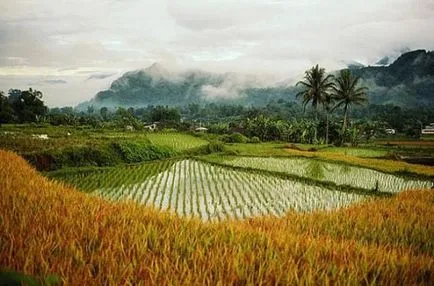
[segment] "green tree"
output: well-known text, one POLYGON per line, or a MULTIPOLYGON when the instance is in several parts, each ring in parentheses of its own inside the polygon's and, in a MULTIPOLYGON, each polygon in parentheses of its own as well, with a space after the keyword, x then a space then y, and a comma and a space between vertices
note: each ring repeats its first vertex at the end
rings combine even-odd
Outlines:
POLYGON ((7 98, 1 90, 0 92, 0 124, 4 123, 8 123, 13 121, 13 117, 14 113, 12 108, 7 98))
POLYGON ((14 111, 18 118, 19 122, 37 122, 41 116, 43 116, 47 113, 48 109, 44 104, 42 100, 42 92, 34 90, 30 89, 25 91, 15 90, 9 90, 9 101, 14 111))
POLYGON ((115 122, 116 120, 118 126, 124 128, 127 126, 133 126, 135 130, 139 130, 143 129, 143 125, 141 121, 127 110, 121 107, 120 107, 116 110, 115 115, 115 122))
POLYGON ((151 117, 152 121, 157 122, 157 121, 163 123, 179 123, 181 119, 181 115, 178 109, 174 108, 165 107, 161 106, 156 106, 151 112, 151 117))
MULTIPOLYGON (((318 123, 318 105, 323 104, 327 97, 330 90, 334 84, 332 80, 334 76, 330 75, 326 75, 325 69, 320 67, 317 65, 308 70, 305 72, 304 81, 297 82, 296 86, 302 86, 302 90, 296 94, 297 98, 301 98, 304 107, 310 103, 314 111, 315 122, 318 123)), ((318 142, 317 137, 317 127, 315 127, 314 138, 314 143, 318 142)))
POLYGON ((108 115, 109 111, 107 107, 102 107, 100 110, 100 114, 102 119, 104 120, 102 121, 107 121, 108 119, 108 115))
POLYGON ((367 100, 366 94, 367 88, 359 86, 360 77, 354 76, 351 74, 350 70, 341 70, 338 77, 335 78, 335 84, 333 87, 333 98, 338 102, 334 108, 334 109, 338 108, 343 107, 344 111, 344 115, 342 129, 344 133, 347 127, 350 109, 352 105, 363 105, 367 100))
POLYGON ((91 105, 87 107, 87 113, 89 114, 93 114, 95 110, 94 106, 92 105, 91 105))

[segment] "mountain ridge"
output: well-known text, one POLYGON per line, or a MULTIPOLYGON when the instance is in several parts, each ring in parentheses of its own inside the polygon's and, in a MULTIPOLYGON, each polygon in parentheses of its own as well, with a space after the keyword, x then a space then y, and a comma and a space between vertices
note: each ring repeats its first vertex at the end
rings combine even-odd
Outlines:
MULTIPOLYGON (((146 68, 127 72, 111 83, 109 89, 98 92, 91 100, 80 104, 77 108, 83 109, 90 105, 97 107, 114 107, 118 106, 127 107, 141 107, 151 105, 161 105, 178 106, 193 103, 203 104, 212 102, 217 103, 239 104, 256 106, 283 99, 294 102, 298 88, 292 85, 284 84, 285 80, 274 84, 264 84, 259 77, 255 76, 240 75, 235 73, 215 73, 198 70, 190 70, 182 72, 171 72, 159 63, 155 63, 146 68)), ((375 66, 365 66, 357 65, 350 68, 354 75, 361 77, 362 84, 368 87, 368 95, 370 103, 377 104, 391 104, 411 107, 434 103, 434 52, 423 50, 415 50, 403 54, 387 66, 385 58, 381 59, 375 66), (381 61, 384 65, 378 65, 381 61)))

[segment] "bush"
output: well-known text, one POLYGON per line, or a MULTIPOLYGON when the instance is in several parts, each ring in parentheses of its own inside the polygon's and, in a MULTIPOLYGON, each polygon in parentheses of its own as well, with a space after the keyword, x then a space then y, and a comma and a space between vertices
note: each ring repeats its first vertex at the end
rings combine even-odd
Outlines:
POLYGON ((225 150, 224 144, 222 142, 216 141, 212 141, 206 146, 208 151, 208 153, 224 152, 225 150))
POLYGON ((219 136, 218 139, 219 140, 226 143, 231 143, 231 140, 229 135, 225 134, 226 135, 219 136))
POLYGON ((224 142, 229 143, 244 143, 248 142, 248 138, 240 133, 236 132, 230 135, 221 135, 219 139, 224 142))
POLYGON ((168 147, 151 145, 147 143, 135 142, 121 142, 119 143, 114 143, 114 147, 121 156, 124 161, 128 163, 136 163, 144 161, 154 160, 166 158, 173 156, 175 153, 172 149, 168 147))
POLYGON ((86 147, 75 147, 64 149, 61 155, 54 158, 55 164, 60 163, 64 165, 72 167, 93 165, 96 166, 109 166, 114 165, 118 163, 118 159, 112 150, 101 146, 95 147, 84 146, 86 147))
POLYGON ((236 132, 230 135, 230 136, 232 143, 246 143, 248 140, 248 138, 240 133, 236 132))
POLYGON ((260 141, 259 137, 255 136, 254 136, 250 139, 250 143, 256 143, 254 144, 259 143, 260 143, 260 141))
POLYGON ((48 151, 37 154, 23 154, 24 158, 32 164, 39 170, 50 171, 59 169, 65 167, 102 166, 110 166, 115 165, 120 162, 120 159, 114 151, 114 150, 109 147, 105 146, 92 147, 88 146, 81 146, 79 147, 71 147, 55 151, 48 151))

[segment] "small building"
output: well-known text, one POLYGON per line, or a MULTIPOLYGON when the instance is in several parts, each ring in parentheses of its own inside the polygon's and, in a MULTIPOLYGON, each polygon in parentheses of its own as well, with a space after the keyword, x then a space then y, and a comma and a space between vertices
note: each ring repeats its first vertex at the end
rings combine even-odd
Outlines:
POLYGON ((37 139, 47 140, 49 139, 48 134, 34 134, 33 133, 32 138, 37 139))
POLYGON ((391 135, 395 135, 396 134, 396 130, 391 128, 387 129, 385 129, 386 134, 391 135))
POLYGON ((434 135, 434 123, 432 123, 428 125, 423 129, 422 128, 421 134, 424 135, 434 135))
POLYGON ((198 132, 206 132, 209 130, 207 128, 203 127, 202 127, 195 128, 195 131, 198 132))
POLYGON ((133 126, 129 125, 125 126, 125 131, 130 131, 131 132, 135 130, 133 126))
POLYGON ((157 123, 152 123, 154 124, 146 125, 144 127, 145 130, 154 131, 157 129, 157 123))

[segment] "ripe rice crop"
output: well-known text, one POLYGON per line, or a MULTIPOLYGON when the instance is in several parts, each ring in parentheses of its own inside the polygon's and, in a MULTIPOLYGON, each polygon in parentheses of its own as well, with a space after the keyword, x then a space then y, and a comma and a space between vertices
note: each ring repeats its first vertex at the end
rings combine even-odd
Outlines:
POLYGON ((86 177, 80 176, 66 178, 69 183, 83 190, 94 190, 94 194, 112 200, 129 200, 164 210, 171 210, 180 215, 200 217, 204 220, 240 219, 262 215, 272 215, 281 216, 289 210, 301 211, 305 212, 320 209, 328 210, 343 207, 366 198, 366 195, 346 193, 275 177, 248 172, 231 170, 226 168, 192 160, 184 160, 176 162, 167 161, 141 166, 119 169, 86 177), (101 187, 100 181, 106 182, 104 187, 101 187))
POLYGON ((434 246, 432 238, 434 234, 434 192, 427 190, 417 190, 400 194, 391 198, 373 200, 333 212, 317 212, 305 214, 290 212, 281 218, 260 218, 233 222, 209 223, 179 218, 132 203, 113 203, 66 187, 41 176, 16 154, 0 151, 0 270, 5 268, 38 277, 54 274, 64 285, 204 285, 276 284, 305 285, 374 285, 432 285, 434 281, 434 246))
POLYGON ((332 182, 338 185, 346 185, 369 190, 375 189, 379 191, 388 192, 399 192, 405 189, 418 188, 430 188, 433 184, 429 181, 412 179, 408 179, 393 175, 384 173, 366 168, 362 168, 339 164, 324 162, 312 159, 302 158, 282 158, 260 157, 235 157, 223 161, 224 164, 238 167, 251 168, 285 173, 319 180, 332 182))

